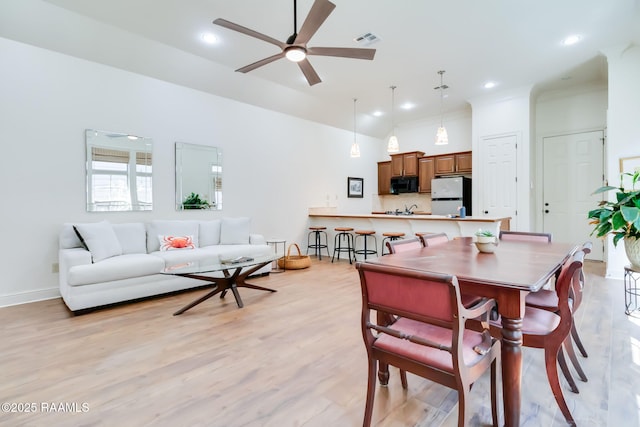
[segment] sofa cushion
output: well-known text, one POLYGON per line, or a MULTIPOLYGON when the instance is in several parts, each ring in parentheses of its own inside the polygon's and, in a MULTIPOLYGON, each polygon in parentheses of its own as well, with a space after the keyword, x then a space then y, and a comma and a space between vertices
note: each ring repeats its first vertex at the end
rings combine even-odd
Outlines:
POLYGON ((159 251, 160 247, 160 243, 159 236, 193 236, 193 243, 195 247, 199 247, 198 236, 198 221, 165 220, 153 220, 147 224, 147 252, 149 253, 159 251))
POLYGON ((71 286, 79 286, 105 282, 145 276, 159 273, 164 267, 164 261, 157 257, 146 254, 127 254, 113 257, 91 264, 78 265, 71 267, 68 273, 68 284, 71 286))
POLYGON ((199 246, 203 247, 221 244, 220 243, 220 238, 221 220, 213 220, 209 221, 199 221, 199 246))
POLYGON ((120 224, 112 224, 113 228, 121 245, 123 254, 141 253, 146 254, 146 229, 144 223, 122 223, 120 224))
POLYGON ((220 244, 250 244, 250 218, 246 217, 240 217, 238 218, 223 218, 221 221, 221 225, 220 244))
POLYGON ((91 253, 92 257, 94 263, 115 256, 122 254, 122 247, 112 226, 108 221, 104 221, 96 223, 86 223, 73 225, 81 241, 91 253))

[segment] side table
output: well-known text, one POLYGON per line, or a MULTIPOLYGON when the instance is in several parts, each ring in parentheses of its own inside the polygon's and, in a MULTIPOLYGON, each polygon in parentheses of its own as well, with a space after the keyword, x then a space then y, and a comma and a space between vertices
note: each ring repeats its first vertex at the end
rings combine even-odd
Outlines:
MULTIPOLYGON (((265 241, 274 248, 274 252, 277 256, 279 254, 278 245, 282 244, 282 257, 286 256, 286 240, 284 239, 272 238, 265 241)), ((283 268, 279 267, 278 261, 277 259, 274 261, 275 265, 271 272, 274 273, 281 273, 286 270, 283 263, 283 268)))
POLYGON ((625 305, 625 314, 629 315, 638 310, 638 297, 640 294, 640 269, 637 268, 631 265, 624 266, 625 305))

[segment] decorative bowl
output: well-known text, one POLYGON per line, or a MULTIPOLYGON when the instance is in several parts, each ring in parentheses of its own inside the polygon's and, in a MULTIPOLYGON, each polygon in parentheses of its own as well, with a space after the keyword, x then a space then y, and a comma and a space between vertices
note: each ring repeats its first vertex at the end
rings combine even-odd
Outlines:
POLYGON ((492 243, 487 243, 475 242, 475 244, 478 250, 482 253, 493 253, 495 250, 497 245, 495 243, 491 242, 492 243))

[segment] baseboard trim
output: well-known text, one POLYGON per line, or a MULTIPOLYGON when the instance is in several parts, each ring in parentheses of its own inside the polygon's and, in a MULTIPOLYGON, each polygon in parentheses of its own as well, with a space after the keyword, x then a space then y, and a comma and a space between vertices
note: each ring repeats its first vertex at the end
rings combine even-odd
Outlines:
POLYGON ((42 289, 41 290, 25 292, 9 295, 0 296, 0 307, 5 307, 23 304, 50 299, 61 298, 58 287, 54 288, 42 289))

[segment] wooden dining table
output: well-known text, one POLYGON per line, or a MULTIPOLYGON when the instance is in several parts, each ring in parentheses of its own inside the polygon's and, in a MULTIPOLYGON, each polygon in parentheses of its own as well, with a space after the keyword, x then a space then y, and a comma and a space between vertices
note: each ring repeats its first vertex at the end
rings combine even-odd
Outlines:
POLYGON ((494 253, 480 253, 470 238, 458 238, 444 244, 365 260, 364 262, 430 272, 450 274, 457 277, 461 292, 495 299, 502 321, 502 377, 505 423, 508 427, 520 425, 522 365, 522 320, 525 309, 525 298, 528 293, 540 290, 579 246, 575 244, 564 243, 516 242, 500 241, 494 253))

